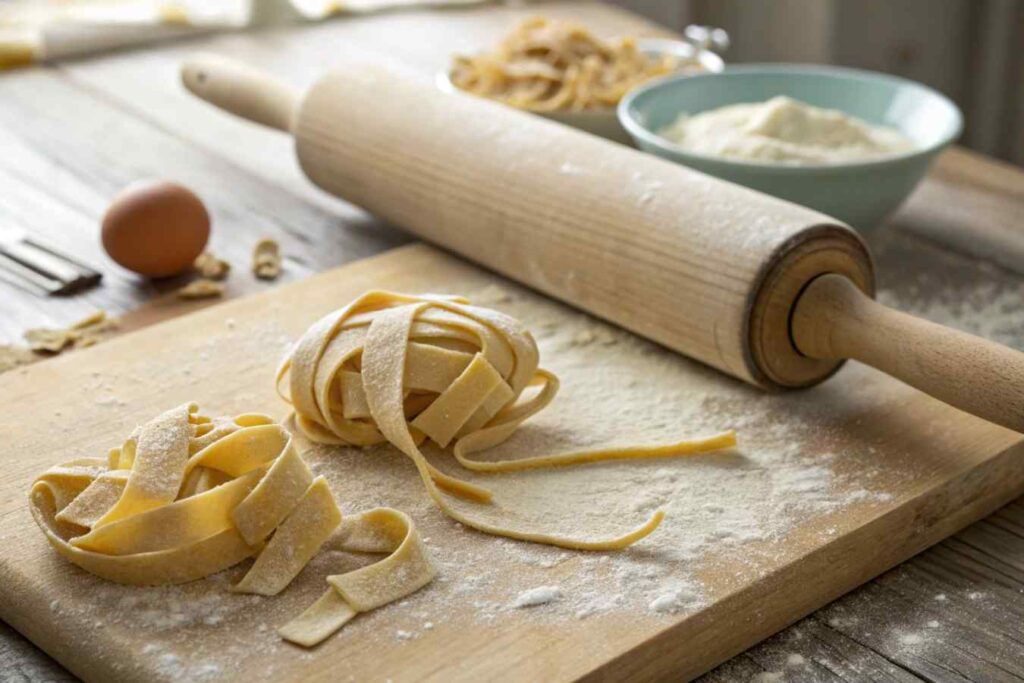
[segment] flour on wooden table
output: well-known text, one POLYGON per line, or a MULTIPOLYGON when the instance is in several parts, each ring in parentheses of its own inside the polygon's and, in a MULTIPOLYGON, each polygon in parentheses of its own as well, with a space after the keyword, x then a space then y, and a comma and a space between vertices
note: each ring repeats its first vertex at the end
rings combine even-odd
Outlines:
POLYGON ((924 283, 917 287, 916 296, 897 296, 890 291, 882 290, 878 296, 880 302, 944 325, 962 330, 1007 345, 1019 348, 1024 337, 1024 298, 1018 288, 1005 286, 997 280, 985 280, 967 292, 953 288, 937 279, 933 282, 931 277, 923 277, 924 283))

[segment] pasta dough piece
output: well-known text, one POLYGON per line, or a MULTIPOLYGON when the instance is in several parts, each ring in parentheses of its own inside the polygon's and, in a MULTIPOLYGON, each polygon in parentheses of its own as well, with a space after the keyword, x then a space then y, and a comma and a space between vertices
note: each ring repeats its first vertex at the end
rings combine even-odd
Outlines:
POLYGON ((47 353, 54 354, 59 353, 68 348, 82 348, 94 345, 116 330, 118 323, 115 319, 108 317, 105 311, 99 310, 63 329, 38 328, 25 331, 23 335, 31 351, 38 353, 47 353))
POLYGON ((590 110, 614 107, 626 92, 642 82, 684 68, 691 71, 703 70, 694 59, 682 65, 673 55, 648 56, 639 51, 634 38, 624 38, 614 43, 601 41, 582 27, 569 23, 551 21, 541 16, 522 21, 492 52, 470 57, 456 56, 450 75, 453 84, 462 90, 499 101, 518 108, 540 112, 563 110, 590 110))
POLYGON ((252 268, 255 276, 260 279, 269 280, 275 279, 280 275, 282 262, 279 244, 274 240, 269 238, 263 238, 258 241, 254 247, 252 268))
POLYGON ((348 574, 327 577, 331 587, 321 600, 281 631, 293 641, 310 645, 323 640, 357 614, 407 595, 429 583, 436 573, 410 519, 391 509, 372 510, 342 523, 342 515, 324 477, 315 478, 294 447, 290 433, 265 416, 252 414, 212 419, 199 415, 195 404, 185 404, 163 414, 136 430, 127 441, 104 458, 82 458, 52 468, 35 480, 30 495, 33 515, 52 546, 69 561, 103 578, 125 584, 150 585, 185 582, 207 576, 255 555, 254 564, 232 591, 274 596, 288 585, 340 526, 335 544, 341 549, 392 553, 384 561, 348 574))
POLYGON ((492 500, 489 490, 440 472, 425 459, 418 445, 427 438, 444 448, 452 443, 454 456, 468 469, 485 472, 511 471, 619 459, 662 457, 704 452, 736 445, 733 431, 706 438, 659 446, 600 450, 495 462, 469 459, 470 454, 506 441, 521 423, 545 407, 558 391, 558 380, 553 374, 538 367, 539 355, 534 339, 519 321, 496 311, 473 306, 464 298, 430 295, 418 296, 372 291, 314 323, 280 365, 277 378, 279 394, 294 406, 297 426, 313 442, 364 446, 389 441, 413 461, 432 500, 451 518, 486 533, 577 549, 603 550, 624 548, 651 533, 664 517, 658 510, 644 524, 620 537, 591 541, 513 530, 475 520, 451 506, 441 491, 483 504, 492 500), (529 398, 519 400, 527 388, 537 389, 529 398), (287 394, 281 389, 287 375, 287 394))
POLYGON ((203 278, 210 280, 219 281, 226 279, 230 272, 231 268, 230 263, 219 258, 209 251, 204 251, 195 260, 193 266, 194 270, 203 278))
POLYGON ((190 300, 195 300, 220 297, 224 294, 225 290, 224 284, 213 280, 201 277, 188 283, 176 291, 176 296, 181 299, 190 300))

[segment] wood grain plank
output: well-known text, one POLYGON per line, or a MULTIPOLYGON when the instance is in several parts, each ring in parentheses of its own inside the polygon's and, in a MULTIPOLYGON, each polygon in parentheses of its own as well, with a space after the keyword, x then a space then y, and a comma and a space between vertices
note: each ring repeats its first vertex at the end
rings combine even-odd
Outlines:
POLYGON ((206 151, 122 110, 118 105, 97 97, 50 69, 31 70, 0 81, 0 176, 6 190, 0 200, 0 221, 8 235, 18 232, 38 237, 102 269, 107 277, 102 287, 75 298, 41 300, 16 294, 13 288, 1 284, 0 340, 14 341, 26 327, 68 323, 99 306, 118 316, 159 294, 181 285, 182 278, 151 282, 122 271, 105 257, 98 242, 98 222, 110 198, 126 185, 141 178, 158 177, 175 179, 195 189, 208 205, 215 225, 210 247, 235 266, 227 285, 232 297, 263 290, 273 285, 254 279, 249 272, 251 247, 261 235, 279 240, 286 260, 282 281, 292 281, 324 269, 385 250, 407 241, 400 233, 355 208, 336 202, 334 208, 314 204, 265 178, 251 174, 235 162, 206 151))
MULTIPOLYGON (((887 660, 918 673, 930 680, 1024 680, 1020 626, 1024 615, 1020 567, 1014 568, 1017 576, 1007 574, 1007 563, 999 554, 1006 549, 1020 557, 1021 543, 1006 544, 1006 539, 991 518, 978 523, 816 614, 813 619, 826 623, 831 629, 883 655, 887 660)), ((1001 517, 1022 507, 1017 500, 992 517, 1001 517)))
POLYGON ((80 680, 54 660, 44 655, 28 640, 5 623, 0 620, 0 678, 7 683, 72 683, 80 680))
MULTIPOLYGON (((0 238, 30 233, 81 257, 105 273, 104 287, 74 298, 41 300, 0 282, 0 343, 16 342, 25 328, 66 325, 100 308, 119 316, 184 283, 181 278, 153 283, 124 272, 106 258, 97 244, 98 221, 111 196, 126 183, 145 177, 172 177, 192 185, 215 211, 212 247, 235 263, 236 275, 228 283, 227 298, 265 290, 269 285, 244 277, 250 244, 261 235, 281 237, 288 261, 284 282, 403 243, 407 238, 358 208, 322 193, 300 174, 289 137, 221 114, 184 91, 177 81, 180 60, 198 50, 218 51, 261 66, 301 88, 354 52, 364 51, 412 67, 428 77, 445 64, 451 51, 473 51, 491 43, 515 21, 536 12, 528 7, 489 7, 455 11, 419 11, 365 16, 294 29, 273 29, 200 38, 140 51, 120 52, 48 68, 20 71, 0 80, 0 122, 9 122, 0 133, 0 183, 10 190, 0 195, 0 238)), ((631 14, 595 3, 586 7, 587 23, 606 36, 623 31, 666 36, 667 31, 631 14)), ((164 304, 125 320, 125 330, 208 304, 164 304)), ((578 16, 578 4, 563 2, 544 7, 546 14, 563 17, 578 16)))
POLYGON ((857 683, 868 680, 880 683, 912 683, 924 680, 865 646, 839 632, 812 616, 802 621, 723 665, 699 679, 700 683, 722 683, 738 681, 784 681, 788 683, 857 683))
MULTIPOLYGON (((178 84, 179 63, 187 56, 199 50, 228 55, 265 70, 302 91, 331 68, 344 64, 358 53, 379 61, 397 63, 427 79, 446 66, 452 53, 477 51, 494 43, 518 20, 539 13, 535 6, 488 6, 454 10, 421 10, 346 18, 298 28, 268 29, 161 46, 141 52, 121 53, 59 66, 70 79, 119 104, 134 115, 216 153, 315 202, 338 202, 312 187, 295 162, 292 140, 280 133, 273 133, 219 112, 185 92, 178 84)), ((598 34, 672 35, 668 30, 634 15, 600 3, 547 2, 542 11, 546 16, 581 19, 598 34)))
POLYGON ((1024 275, 1024 225, 1021 221, 1021 198, 1024 194, 1024 174, 1016 167, 962 148, 955 147, 942 154, 927 179, 912 195, 905 206, 890 222, 899 228, 908 230, 965 254, 983 259, 1024 275))

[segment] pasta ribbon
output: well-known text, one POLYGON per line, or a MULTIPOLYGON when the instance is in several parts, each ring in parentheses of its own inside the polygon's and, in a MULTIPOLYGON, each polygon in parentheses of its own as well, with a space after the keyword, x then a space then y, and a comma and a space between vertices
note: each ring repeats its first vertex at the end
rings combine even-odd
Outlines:
POLYGON ((542 17, 533 17, 522 22, 490 53, 456 57, 450 73, 451 82, 462 90, 519 108, 537 112, 550 112, 562 110, 593 110, 614 107, 627 91, 647 80, 668 74, 680 68, 698 72, 703 68, 693 59, 681 65, 679 59, 671 55, 648 56, 637 49, 636 39, 629 37, 613 42, 602 41, 580 26, 570 23, 552 21, 542 17))
POLYGON ((518 320, 497 311, 470 305, 465 298, 433 295, 414 296, 372 290, 313 324, 283 361, 277 375, 278 392, 294 406, 297 426, 312 441, 328 444, 366 446, 388 441, 413 461, 431 498, 445 514, 468 526, 492 534, 575 549, 604 550, 624 548, 651 533, 665 516, 658 510, 646 523, 619 537, 593 541, 508 529, 472 519, 449 504, 442 492, 482 504, 491 502, 491 491, 441 472, 424 457, 419 446, 428 439, 443 448, 452 445, 455 458, 466 468, 483 472, 501 472, 621 459, 664 457, 704 452, 736 445, 735 434, 730 431, 712 437, 658 446, 599 450, 503 461, 477 461, 468 455, 508 440, 521 423, 550 404, 559 387, 557 376, 538 367, 539 353, 533 337, 518 320), (281 388, 287 376, 287 393, 281 388))
POLYGON ((253 556, 255 561, 232 591, 273 596, 285 589, 327 541, 338 532, 334 543, 360 551, 393 552, 384 562, 346 574, 327 577, 331 592, 352 614, 340 621, 331 606, 317 608, 313 614, 331 614, 333 628, 313 627, 305 614, 281 630, 291 641, 311 645, 321 641, 357 613, 369 610, 422 588, 436 573, 410 519, 391 509, 375 509, 344 521, 325 478, 314 476, 294 446, 291 435, 267 416, 253 414, 213 419, 199 415, 196 404, 186 404, 166 412, 134 431, 125 443, 104 458, 81 458, 52 468, 35 480, 30 495, 32 513, 52 546, 69 561, 102 578, 130 585, 159 585, 192 581, 225 569, 253 556))
POLYGON ((336 538, 336 549, 352 552, 389 553, 388 557, 372 565, 340 575, 327 576, 329 587, 322 596, 297 618, 279 630, 279 635, 292 642, 309 647, 326 639, 356 615, 402 598, 429 583, 435 576, 436 570, 417 531, 407 515, 391 508, 376 508, 346 519, 336 538))

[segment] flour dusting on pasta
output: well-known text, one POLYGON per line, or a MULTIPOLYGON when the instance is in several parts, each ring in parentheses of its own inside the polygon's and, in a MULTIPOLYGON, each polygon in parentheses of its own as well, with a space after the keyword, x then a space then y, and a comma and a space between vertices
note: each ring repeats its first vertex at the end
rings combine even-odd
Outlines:
MULTIPOLYGON (((565 536, 509 523, 511 514, 487 519, 449 501, 449 496, 480 504, 492 503, 490 490, 443 471, 426 458, 420 446, 432 444, 443 449, 451 444, 453 457, 467 471, 486 473, 507 473, 617 460, 639 460, 693 455, 733 447, 737 441, 731 429, 715 435, 652 446, 626 445, 585 450, 571 449, 562 454, 502 459, 477 459, 469 456, 507 441, 523 422, 540 412, 554 398, 559 385, 556 375, 539 367, 539 353, 533 337, 519 320, 495 310, 472 305, 462 297, 402 294, 372 290, 313 324, 284 360, 277 374, 278 390, 287 375, 288 390, 280 395, 294 406, 297 426, 314 443, 368 447, 388 442, 412 460, 431 500, 448 516, 471 528, 495 535, 580 550, 620 550, 653 533, 665 515, 659 508, 647 511, 648 521, 626 533, 614 533, 598 539, 565 536), (537 391, 523 399, 529 387, 537 391)), ((514 509, 518 501, 509 500, 508 507, 514 509)))

